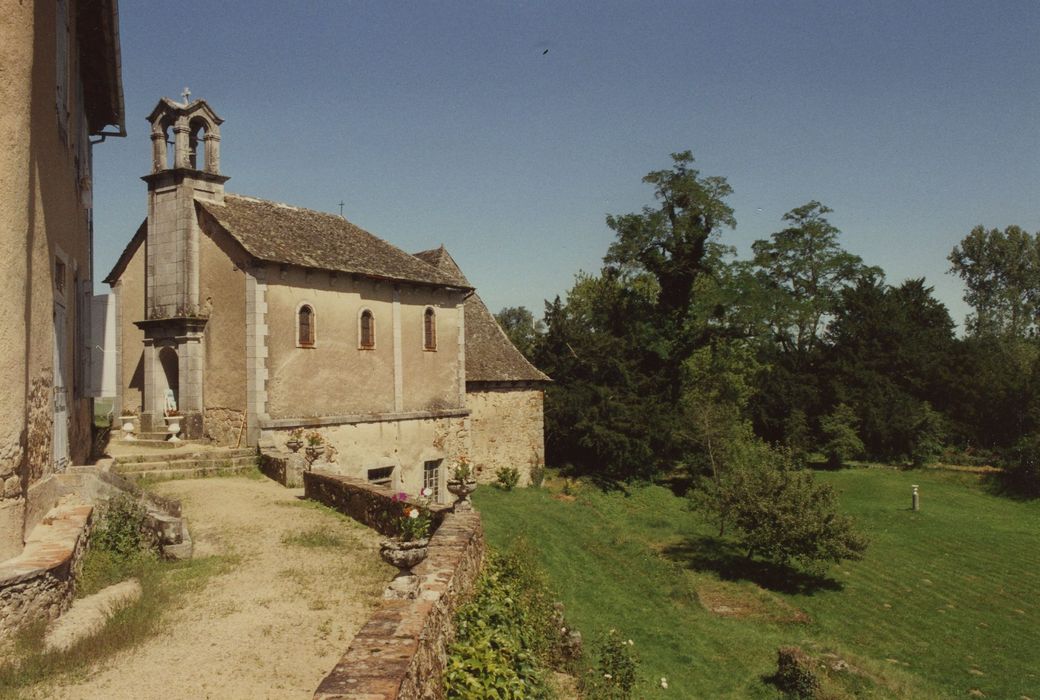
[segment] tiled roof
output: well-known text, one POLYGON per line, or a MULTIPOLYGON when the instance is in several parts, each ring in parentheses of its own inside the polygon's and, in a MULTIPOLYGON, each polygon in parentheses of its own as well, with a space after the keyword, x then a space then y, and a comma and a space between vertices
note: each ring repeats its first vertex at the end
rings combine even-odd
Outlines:
POLYGON ((377 278, 442 286, 467 287, 443 272, 353 224, 340 216, 242 196, 227 194, 223 205, 210 202, 197 201, 196 205, 208 214, 251 255, 259 260, 348 273, 377 278))
MULTIPOLYGON (((520 351, 514 346, 479 296, 474 291, 466 300, 464 304, 466 345, 466 382, 544 382, 551 381, 546 375, 532 365, 520 351)), ((443 246, 437 249, 415 253, 416 257, 436 267, 439 271, 455 280, 458 285, 471 286, 457 264, 443 246)))

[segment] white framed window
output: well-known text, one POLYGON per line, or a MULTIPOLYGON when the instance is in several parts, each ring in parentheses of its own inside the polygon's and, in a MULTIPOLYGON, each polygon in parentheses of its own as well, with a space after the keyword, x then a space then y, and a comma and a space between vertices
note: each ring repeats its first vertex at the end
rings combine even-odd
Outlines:
POLYGON ((432 494, 429 498, 434 502, 439 502, 440 498, 440 477, 442 460, 428 460, 424 462, 423 469, 423 489, 431 488, 432 494))
POLYGON ((297 347, 304 348, 313 348, 316 344, 316 316, 313 305, 305 302, 300 304, 297 308, 296 315, 296 341, 297 347))
POLYGON ((376 332, 374 314, 370 309, 365 308, 360 311, 358 319, 358 335, 359 341, 358 345, 359 349, 366 350, 376 349, 376 332))

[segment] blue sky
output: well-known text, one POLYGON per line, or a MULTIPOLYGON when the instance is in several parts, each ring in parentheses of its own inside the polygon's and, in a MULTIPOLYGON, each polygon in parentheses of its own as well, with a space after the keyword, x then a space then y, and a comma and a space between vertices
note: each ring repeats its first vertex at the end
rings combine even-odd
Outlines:
POLYGON ((780 229, 783 213, 814 198, 831 207, 844 247, 885 270, 891 283, 924 275, 959 323, 966 313, 960 281, 946 273, 949 250, 976 224, 1040 231, 1040 52, 1036 45, 1040 2, 596 2, 153 2, 122 0, 120 14, 128 139, 111 139, 95 149, 95 278, 103 278, 146 213, 145 175, 151 163, 146 116, 161 96, 178 97, 185 85, 223 116, 221 157, 229 191, 337 213, 342 199, 346 218, 410 252, 445 244, 492 310, 524 304, 540 317, 544 299, 567 292, 578 269, 596 271, 613 236, 603 217, 652 205, 652 192, 640 179, 647 171, 669 166, 669 152, 691 149, 703 174, 728 177, 738 226, 722 238, 746 254, 752 242, 780 229))

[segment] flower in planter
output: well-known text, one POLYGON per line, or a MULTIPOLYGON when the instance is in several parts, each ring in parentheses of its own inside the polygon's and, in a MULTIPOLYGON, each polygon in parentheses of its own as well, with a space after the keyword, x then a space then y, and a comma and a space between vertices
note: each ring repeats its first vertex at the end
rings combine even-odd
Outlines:
POLYGON ((451 475, 451 480, 460 482, 471 481, 474 479, 474 472, 470 462, 467 456, 463 454, 459 456, 456 465, 453 469, 451 475))
POLYGON ((324 439, 321 434, 317 431, 310 431, 306 436, 307 445, 310 447, 316 447, 320 446, 324 443, 324 439))
MULTIPOLYGON (((411 542, 429 538, 432 520, 426 497, 421 497, 416 504, 407 504, 396 517, 391 516, 391 521, 397 534, 395 538, 402 542, 411 542)), ((391 500, 396 503, 407 502, 408 495, 402 492, 394 495, 391 500)))
POLYGON ((288 434, 288 440, 302 441, 304 434, 303 428, 298 427, 290 430, 288 434))

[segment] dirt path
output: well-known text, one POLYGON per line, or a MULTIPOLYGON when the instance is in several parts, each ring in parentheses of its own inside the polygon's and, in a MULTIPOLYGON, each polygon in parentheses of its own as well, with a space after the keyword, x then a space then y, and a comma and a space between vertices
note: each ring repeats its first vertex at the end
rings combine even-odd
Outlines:
POLYGON ((202 589, 182 597, 163 625, 163 633, 133 650, 108 659, 79 683, 42 689, 40 697, 88 699, 310 698, 321 679, 334 665, 377 601, 395 570, 379 561, 377 534, 356 523, 301 502, 302 490, 287 490, 272 482, 238 477, 167 482, 153 487, 158 493, 182 499, 195 544, 195 557, 228 554, 238 558, 229 572, 210 579, 202 589), (342 543, 328 547, 330 538, 342 543))

